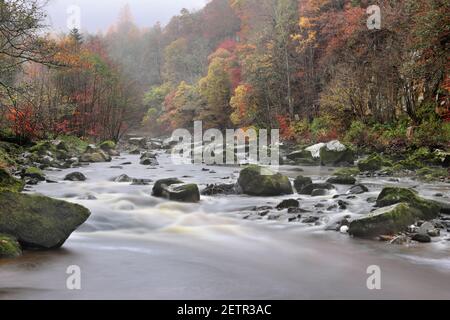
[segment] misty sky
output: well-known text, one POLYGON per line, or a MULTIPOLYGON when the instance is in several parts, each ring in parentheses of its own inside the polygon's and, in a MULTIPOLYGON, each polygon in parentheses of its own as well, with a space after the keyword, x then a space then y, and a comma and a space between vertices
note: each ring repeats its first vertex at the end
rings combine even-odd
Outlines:
POLYGON ((67 32, 67 11, 70 6, 75 5, 81 9, 81 24, 82 30, 91 32, 104 31, 112 24, 116 21, 120 10, 128 3, 130 6, 134 17, 137 24, 142 27, 151 26, 159 21, 164 24, 167 23, 172 16, 178 14, 182 8, 195 9, 202 8, 208 0, 94 0, 49 0, 48 4, 46 8, 49 15, 49 24, 53 30, 67 32))

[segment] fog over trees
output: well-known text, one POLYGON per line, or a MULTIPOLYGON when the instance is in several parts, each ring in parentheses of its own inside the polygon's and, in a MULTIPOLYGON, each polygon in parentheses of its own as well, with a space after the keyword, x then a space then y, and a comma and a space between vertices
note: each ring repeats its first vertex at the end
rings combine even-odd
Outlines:
POLYGON ((0 65, 1 71, 1 124, 6 134, 15 135, 26 141, 64 133, 97 139, 119 139, 123 133, 132 130, 143 130, 154 135, 164 135, 179 127, 191 128, 194 120, 204 120, 205 126, 221 129, 235 127, 280 128, 284 139, 306 144, 340 138, 355 144, 379 148, 391 144, 393 137, 399 145, 413 144, 439 147, 448 144, 449 125, 448 76, 448 0, 380 2, 382 21, 381 29, 368 30, 367 1, 305 0, 211 0, 203 9, 196 11, 183 10, 166 25, 157 24, 144 28, 136 25, 129 6, 123 8, 116 22, 103 34, 93 35, 74 30, 65 35, 45 37, 42 31, 46 8, 41 1, 1 0, 2 12, 0 65))

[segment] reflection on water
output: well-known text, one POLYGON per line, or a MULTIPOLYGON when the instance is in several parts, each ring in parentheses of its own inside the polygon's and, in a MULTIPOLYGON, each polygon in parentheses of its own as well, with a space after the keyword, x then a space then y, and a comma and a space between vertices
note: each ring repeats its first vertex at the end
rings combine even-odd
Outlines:
MULTIPOLYGON (((242 213, 247 207, 276 206, 281 200, 293 197, 259 198, 240 196, 203 197, 199 204, 174 203, 151 197, 151 186, 141 186, 112 182, 112 178, 125 174, 134 178, 155 180, 172 177, 199 184, 200 188, 213 183, 235 183, 240 169, 233 167, 211 167, 212 171, 205 171, 203 166, 174 166, 166 154, 159 157, 160 166, 154 171, 140 165, 138 156, 125 156, 107 164, 96 164, 75 170, 49 172, 48 177, 60 183, 39 185, 32 191, 84 205, 92 211, 92 217, 69 240, 60 251, 28 253, 18 260, 2 261, 0 265, 0 297, 35 299, 62 298, 159 298, 163 299, 204 298, 272 299, 283 298, 450 298, 450 283, 446 282, 450 273, 450 242, 444 240, 429 245, 395 246, 369 241, 356 240, 337 233, 324 231, 327 224, 347 215, 354 216, 369 212, 371 208, 368 198, 377 196, 384 185, 417 186, 422 195, 432 197, 437 191, 449 197, 450 186, 446 185, 420 185, 407 179, 395 183, 381 178, 361 180, 371 191, 352 200, 347 209, 328 212, 319 226, 265 220, 256 222, 242 220, 242 213), (374 264, 382 266, 385 289, 380 292, 372 292, 366 289, 367 267, 374 264), (75 292, 65 289, 66 270, 69 265, 79 265, 82 271, 83 283, 81 291, 75 292), (89 179, 85 182, 62 182, 64 176, 70 171, 81 171, 89 179), (109 167, 131 161, 121 169, 109 167)), ((286 166, 280 169, 292 178, 299 174, 310 176, 317 181, 325 180, 331 173, 329 168, 304 168, 305 172, 298 172, 298 168, 286 166)), ((301 197, 301 207, 315 212, 318 203, 326 207, 334 202, 331 195, 317 198, 301 197)), ((335 194, 345 194, 348 187, 339 186, 335 194)))

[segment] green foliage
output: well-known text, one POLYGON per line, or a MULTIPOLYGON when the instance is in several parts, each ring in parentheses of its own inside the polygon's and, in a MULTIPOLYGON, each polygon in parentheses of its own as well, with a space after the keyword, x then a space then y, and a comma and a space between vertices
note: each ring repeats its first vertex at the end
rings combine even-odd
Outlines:
POLYGON ((68 149, 71 150, 75 151, 77 153, 83 153, 89 145, 89 142, 86 141, 80 138, 75 136, 65 135, 60 135, 62 136, 58 136, 56 140, 60 140, 65 143, 68 149))
POLYGON ((336 128, 336 124, 333 120, 331 116, 327 115, 323 115, 323 116, 318 117, 313 120, 310 126, 312 135, 316 141, 320 140, 321 137, 327 136, 330 131, 336 128))
POLYGON ((420 169, 416 172, 418 176, 422 179, 426 181, 432 181, 437 180, 443 178, 450 178, 450 174, 448 170, 447 169, 430 167, 425 167, 420 169))

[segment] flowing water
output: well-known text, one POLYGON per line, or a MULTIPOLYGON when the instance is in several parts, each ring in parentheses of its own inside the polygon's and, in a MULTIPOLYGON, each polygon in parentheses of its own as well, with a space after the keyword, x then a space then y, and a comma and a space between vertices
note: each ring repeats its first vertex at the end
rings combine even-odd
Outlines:
MULTIPOLYGON (((430 244, 422 245, 397 246, 378 242, 353 239, 347 235, 325 230, 327 225, 347 215, 356 216, 370 211, 372 206, 367 199, 378 195, 383 186, 390 185, 416 187, 423 196, 431 197, 438 192, 445 195, 440 201, 450 199, 450 186, 442 184, 423 185, 408 179, 393 182, 380 178, 362 179, 371 191, 352 200, 347 210, 332 210, 321 216, 321 225, 309 225, 280 219, 274 221, 267 219, 252 221, 244 219, 252 206, 275 206, 284 199, 293 197, 258 198, 243 196, 226 196, 202 197, 200 204, 186 204, 169 202, 151 196, 151 185, 141 186, 112 182, 112 178, 124 174, 136 178, 154 180, 172 177, 199 184, 200 188, 212 183, 235 183, 240 169, 233 167, 207 167, 212 171, 204 171, 204 166, 172 164, 169 155, 161 154, 159 158, 160 166, 151 169, 139 164, 139 156, 128 155, 114 159, 112 163, 95 164, 77 169, 46 172, 49 178, 59 182, 55 184, 44 183, 34 187, 29 191, 80 204, 89 208, 93 214, 89 220, 69 238, 61 250, 46 252, 28 252, 20 259, 3 261, 0 265, 0 298, 5 299, 305 299, 319 298, 394 299, 407 298, 450 299, 450 242, 447 234, 430 244), (81 290, 68 290, 66 286, 66 270, 72 264, 81 268, 81 290), (377 265, 381 270, 381 290, 368 290, 367 285, 367 267, 377 265), (72 182, 62 181, 66 174, 75 171, 83 172, 89 179, 85 182, 72 182), (111 168, 127 162, 133 163, 119 168, 111 168)), ((317 198, 301 197, 301 207, 315 211, 318 203, 326 207, 336 202, 331 195, 317 198)), ((331 175, 330 169, 313 167, 301 173, 320 181, 331 175)), ((292 177, 300 174, 295 167, 283 166, 280 171, 292 177)), ((348 188, 341 186, 336 193, 345 194, 348 188)))

